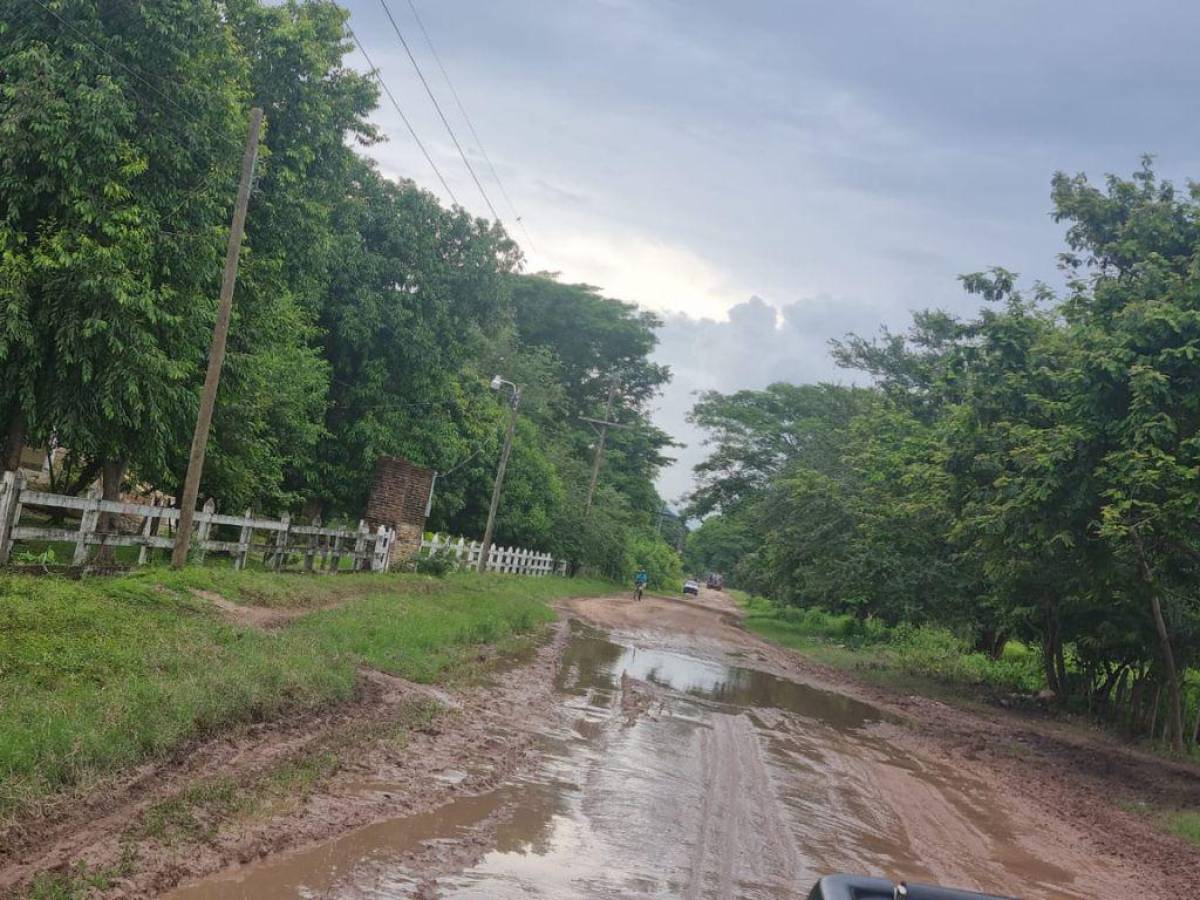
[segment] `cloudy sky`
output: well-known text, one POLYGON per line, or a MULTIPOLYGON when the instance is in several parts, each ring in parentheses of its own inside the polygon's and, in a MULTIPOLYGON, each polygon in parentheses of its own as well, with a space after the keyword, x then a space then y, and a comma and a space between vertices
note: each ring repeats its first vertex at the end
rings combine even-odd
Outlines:
MULTIPOLYGON (((1054 170, 1129 173, 1145 151, 1157 154, 1159 170, 1173 178, 1200 177, 1200 57, 1193 45, 1200 28, 1200 5, 1188 0, 925 0, 413 0, 529 235, 522 231, 463 122, 405 0, 386 0, 498 211, 526 252, 528 270, 553 270, 665 315, 660 356, 677 374, 657 409, 659 423, 689 445, 659 485, 668 500, 683 494, 703 449, 683 418, 695 390, 759 388, 774 380, 849 380, 828 359, 827 338, 905 324, 912 309, 933 305, 969 311, 954 276, 996 263, 1053 283, 1062 230, 1049 219, 1048 182, 1054 170)), ((488 211, 377 0, 348 0, 351 22, 458 199, 476 214, 488 211)), ((391 139, 372 151, 387 172, 410 177, 450 200, 392 108, 385 104, 376 117, 391 139)))

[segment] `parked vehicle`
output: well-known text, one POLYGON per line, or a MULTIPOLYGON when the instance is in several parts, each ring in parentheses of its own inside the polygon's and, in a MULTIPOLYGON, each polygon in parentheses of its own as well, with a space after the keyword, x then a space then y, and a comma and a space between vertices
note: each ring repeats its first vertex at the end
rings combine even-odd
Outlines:
POLYGON ((1000 896, 928 885, 901 882, 896 883, 886 879, 839 874, 824 877, 814 886, 808 896, 808 900, 1015 900, 1000 896))
POLYGON ((699 593, 699 584, 694 580, 686 580, 683 585, 683 593, 685 596, 689 594, 697 597, 699 593))

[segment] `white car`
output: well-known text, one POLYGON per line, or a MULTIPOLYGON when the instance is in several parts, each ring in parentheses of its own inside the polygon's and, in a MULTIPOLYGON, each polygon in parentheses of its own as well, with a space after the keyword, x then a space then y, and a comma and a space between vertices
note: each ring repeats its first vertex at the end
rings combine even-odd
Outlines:
POLYGON ((683 593, 685 596, 689 594, 696 596, 699 594, 699 586, 697 581, 688 579, 684 582, 683 589, 683 593))

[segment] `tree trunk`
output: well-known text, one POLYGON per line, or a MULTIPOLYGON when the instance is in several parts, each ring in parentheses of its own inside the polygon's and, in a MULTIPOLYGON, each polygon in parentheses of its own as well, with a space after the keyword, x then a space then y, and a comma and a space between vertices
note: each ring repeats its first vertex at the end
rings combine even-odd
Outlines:
POLYGON ((1159 640, 1167 682, 1170 724, 1172 733, 1171 745, 1173 750, 1182 754, 1184 748, 1183 741, 1184 734, 1183 727, 1182 702, 1179 680, 1172 646, 1162 611, 1161 603, 1144 550, 1140 535, 1134 529, 1133 536, 1142 575, 1148 589, 1151 613, 1159 640))
POLYGON ((975 643, 975 651, 986 654, 991 660, 998 660, 1002 657, 1007 638, 1003 631, 995 628, 987 627, 982 629, 975 643))
POLYGON ((1068 687, 1068 683, 1063 644, 1060 637, 1057 637, 1054 660, 1059 686, 1059 694, 1060 698, 1065 699, 1068 687))
POLYGON ((1130 671, 1127 669, 1122 669, 1116 689, 1115 697, 1112 704, 1113 718, 1119 718, 1120 712, 1124 704, 1128 688, 1130 671))
POLYGON ((1110 707, 1113 690, 1123 673, 1123 669, 1118 668, 1107 672, 1103 681, 1098 690, 1092 691, 1097 703, 1096 713, 1102 718, 1110 707))
MULTIPOLYGON (((102 499, 109 501, 119 501, 121 485, 127 464, 124 459, 112 460, 105 459, 101 465, 102 481, 102 499)), ((116 531, 116 513, 101 513, 99 518, 98 529, 101 533, 110 534, 116 531)), ((114 547, 102 543, 96 562, 110 566, 115 560, 114 547)))
POLYGON ((1061 700, 1063 696, 1063 685, 1058 664, 1061 653, 1058 625, 1056 611, 1051 603, 1045 603, 1043 607, 1045 620, 1045 632, 1042 651, 1044 672, 1048 689, 1054 693, 1057 699, 1061 700))
POLYGON ((1128 728, 1131 735, 1136 735, 1140 723, 1139 716, 1141 705, 1142 695, 1144 691, 1145 681, 1144 676, 1140 675, 1135 677, 1132 687, 1129 706, 1128 728))
POLYGON ((323 509, 323 499, 320 497, 310 497, 304 501, 301 510, 300 515, 303 520, 312 523, 321 517, 323 509))
POLYGON ((18 409, 11 415, 7 425, 3 449, 3 471, 13 471, 19 467, 22 454, 25 445, 26 429, 26 420, 23 411, 18 409))
POLYGON ((1192 738, 1193 747, 1200 746, 1200 702, 1197 703, 1197 712, 1193 729, 1192 738))
POLYGON ((1149 709, 1149 723, 1146 730, 1149 737, 1153 740, 1157 723, 1161 697, 1162 687, 1161 683, 1155 686, 1153 699, 1149 709))

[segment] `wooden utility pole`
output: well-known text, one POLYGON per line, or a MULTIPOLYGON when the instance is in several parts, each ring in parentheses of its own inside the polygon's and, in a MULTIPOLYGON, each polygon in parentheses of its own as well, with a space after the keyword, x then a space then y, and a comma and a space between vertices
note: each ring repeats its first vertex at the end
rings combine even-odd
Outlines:
POLYGON ((179 568, 187 563, 195 507, 205 456, 211 422, 227 341, 237 269, 259 140, 263 111, 255 107, 251 112, 239 186, 230 233, 217 314, 203 390, 193 438, 181 502, 179 525, 172 554, 172 567, 179 568))
POLYGON ((585 516, 589 513, 592 506, 599 473, 602 464, 608 427, 627 427, 619 423, 611 421, 613 403, 617 387, 615 379, 610 384, 603 421, 585 417, 581 417, 597 431, 598 436, 585 506, 585 516))
POLYGON ((477 567, 479 573, 486 572, 498 506, 502 490, 503 481, 514 437, 521 392, 521 385, 513 385, 510 416, 506 435, 494 483, 493 492, 477 567))

